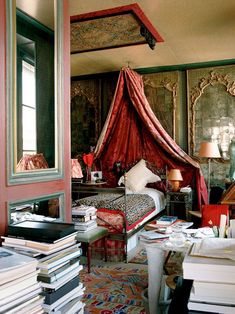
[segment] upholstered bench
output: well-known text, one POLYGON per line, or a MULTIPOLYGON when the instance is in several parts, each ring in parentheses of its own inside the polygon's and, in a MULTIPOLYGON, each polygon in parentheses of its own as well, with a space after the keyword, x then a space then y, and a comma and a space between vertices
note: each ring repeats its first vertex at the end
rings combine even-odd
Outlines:
POLYGON ((86 253, 87 259, 88 272, 90 272, 91 254, 92 244, 99 240, 103 240, 103 245, 102 250, 103 248, 104 252, 105 261, 107 261, 107 253, 106 238, 108 234, 108 229, 103 227, 99 227, 99 226, 87 232, 78 232, 76 238, 78 242, 81 242, 83 248, 86 253))

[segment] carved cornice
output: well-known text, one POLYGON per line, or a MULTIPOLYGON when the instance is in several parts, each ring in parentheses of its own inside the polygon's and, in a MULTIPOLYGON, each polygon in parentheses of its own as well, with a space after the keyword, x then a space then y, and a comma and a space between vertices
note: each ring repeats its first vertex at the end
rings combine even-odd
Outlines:
POLYGON ((235 96, 235 81, 233 81, 229 80, 229 75, 227 74, 221 74, 214 71, 211 71, 208 77, 203 77, 199 80, 198 84, 199 85, 192 88, 190 94, 190 108, 191 112, 190 123, 190 148, 192 153, 194 154, 195 144, 195 107, 197 103, 197 101, 202 95, 206 87, 211 86, 213 86, 217 84, 220 84, 225 86, 226 90, 230 95, 235 96))

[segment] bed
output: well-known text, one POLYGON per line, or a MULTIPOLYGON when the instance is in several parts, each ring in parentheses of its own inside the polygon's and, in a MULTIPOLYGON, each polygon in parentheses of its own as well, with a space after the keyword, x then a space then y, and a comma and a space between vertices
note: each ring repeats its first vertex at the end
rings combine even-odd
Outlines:
MULTIPOLYGON (((136 245, 137 239, 138 231, 142 229, 145 224, 157 216, 165 209, 166 203, 164 192, 155 188, 147 187, 148 184, 154 183, 156 179, 162 183, 161 176, 165 178, 165 169, 163 176, 163 171, 157 170, 161 177, 155 175, 150 174, 148 170, 140 173, 136 173, 136 168, 142 168, 146 166, 145 162, 141 161, 134 166, 135 168, 131 173, 127 172, 126 177, 119 180, 120 184, 126 179, 125 187, 121 188, 117 187, 115 193, 108 193, 106 188, 104 193, 99 193, 99 194, 76 200, 76 205, 83 205, 94 206, 97 210, 97 221, 98 225, 107 227, 109 231, 109 239, 107 242, 107 249, 109 260, 119 260, 128 259, 128 252, 136 245), (132 174, 138 178, 137 183, 130 179, 132 174), (143 178, 145 183, 139 184, 142 178, 143 178), (151 175, 152 179, 149 179, 149 175, 151 175), (131 182, 134 186, 130 184, 131 182)), ((98 242, 96 246, 100 246, 98 242)))

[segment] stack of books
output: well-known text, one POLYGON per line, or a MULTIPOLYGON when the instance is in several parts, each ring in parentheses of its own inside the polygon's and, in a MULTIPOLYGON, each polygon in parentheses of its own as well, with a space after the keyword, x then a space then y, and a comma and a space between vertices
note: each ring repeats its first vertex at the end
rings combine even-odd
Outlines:
POLYGON ((45 298, 43 306, 45 312, 48 313, 83 313, 84 304, 81 300, 85 289, 79 279, 79 272, 84 268, 80 264, 79 258, 82 252, 80 247, 77 244, 68 248, 46 257, 40 259, 38 264, 39 270, 38 279, 41 283, 43 290, 42 294, 45 298))
POLYGON ((25 255, 34 256, 37 263, 38 274, 35 276, 41 287, 41 295, 44 301, 42 306, 44 313, 71 313, 83 313, 84 304, 81 300, 85 289, 79 279, 79 273, 82 268, 79 262, 79 258, 82 253, 80 246, 76 239, 77 232, 74 227, 74 224, 40 222, 28 221, 24 221, 21 229, 18 224, 13 226, 9 226, 8 231, 8 236, 4 237, 2 245, 15 252, 18 251, 25 255), (17 233, 21 237, 17 239, 17 233), (32 230, 29 234, 28 228, 32 230), (34 225, 37 233, 33 228, 34 225), (48 237, 44 237, 45 233, 48 237))
POLYGON ((81 205, 82 206, 77 206, 72 208, 72 220, 75 226, 75 229, 79 232, 86 232, 91 230, 97 227, 97 218, 96 214, 97 210, 95 207, 91 206, 81 205))
POLYGON ((2 247, 0 249, 0 313, 43 313, 43 303, 44 297, 40 295, 42 289, 40 283, 38 283, 37 278, 38 273, 37 269, 38 261, 35 259, 15 252, 2 247))
POLYGON ((224 313, 235 313, 235 301, 234 297, 235 289, 235 239, 213 238, 206 238, 199 242, 193 244, 192 248, 185 257, 183 263, 183 278, 193 280, 193 285, 191 290, 190 297, 188 304, 188 309, 207 312, 224 313))

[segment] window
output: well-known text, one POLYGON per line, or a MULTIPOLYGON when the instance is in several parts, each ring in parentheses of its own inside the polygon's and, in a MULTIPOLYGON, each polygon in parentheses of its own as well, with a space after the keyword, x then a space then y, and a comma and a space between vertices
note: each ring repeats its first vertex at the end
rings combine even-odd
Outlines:
POLYGON ((24 60, 22 60, 22 146, 23 154, 33 154, 37 152, 36 145, 36 99, 35 82, 35 67, 31 64, 24 60))

